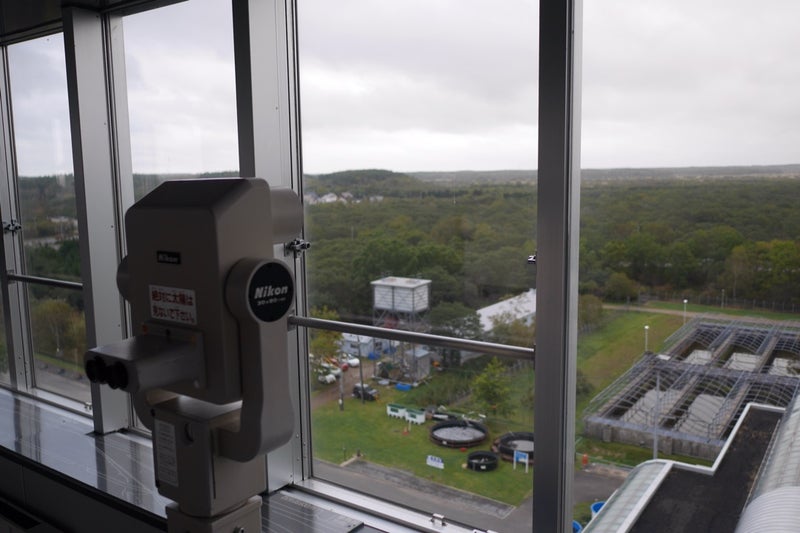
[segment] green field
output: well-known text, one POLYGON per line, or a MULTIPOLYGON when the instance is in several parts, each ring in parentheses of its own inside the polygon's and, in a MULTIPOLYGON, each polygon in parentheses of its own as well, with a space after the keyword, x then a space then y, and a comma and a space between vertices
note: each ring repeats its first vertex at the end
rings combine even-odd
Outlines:
POLYGON ((648 325, 648 350, 657 351, 662 347, 664 340, 682 326, 682 317, 654 312, 613 312, 604 325, 591 333, 581 336, 578 341, 578 368, 587 376, 595 391, 599 392, 610 384, 640 358, 644 351, 644 343, 645 339, 644 326, 648 325))
MULTIPOLYGON (((430 382, 407 394, 388 387, 380 388, 381 400, 364 404, 352 399, 345 399, 345 411, 339 411, 337 402, 331 402, 315 410, 312 415, 314 452, 316 458, 339 464, 360 453, 369 461, 410 472, 420 477, 459 488, 516 506, 532 492, 532 475, 512 470, 510 463, 502 462, 496 472, 478 474, 463 468, 467 453, 439 446, 429 441, 428 432, 433 422, 420 426, 410 425, 386 415, 386 403, 398 403, 413 407, 426 407, 408 401, 414 397, 424 397, 421 387, 436 387, 440 376, 434 375, 430 382), (441 457, 447 467, 442 471, 427 466, 425 460, 428 454, 441 457)), ((648 326, 648 349, 659 352, 667 338, 683 325, 682 315, 643 311, 608 311, 603 326, 580 337, 578 344, 578 368, 591 386, 591 391, 578 397, 576 408, 576 459, 585 453, 594 462, 633 466, 653 457, 650 448, 604 442, 580 437, 583 411, 591 399, 626 371, 644 352, 644 325, 648 326)), ((521 408, 503 419, 486 419, 490 434, 486 443, 475 449, 487 449, 494 438, 509 430, 526 431, 533 427, 533 412, 521 408)), ((510 372, 512 393, 518 405, 528 393, 534 378, 532 369, 510 372)), ((473 408, 468 397, 449 408, 469 413, 473 408)), ((661 457, 695 463, 705 463, 692 458, 660 455, 661 457)))
MULTIPOLYGON (((386 414, 386 403, 403 403, 403 393, 388 387, 381 387, 381 399, 363 404, 357 400, 345 399, 345 411, 340 411, 336 402, 331 402, 314 410, 312 417, 314 457, 339 464, 360 452, 366 460, 414 473, 414 475, 513 505, 517 505, 532 492, 532 469, 527 475, 520 466, 515 472, 510 463, 502 462, 494 472, 477 473, 463 468, 468 452, 439 446, 429 440, 428 433, 434 424, 431 420, 422 425, 409 424, 386 414), (429 454, 441 457, 446 465, 443 471, 426 465, 426 459, 429 454)), ((474 449, 487 449, 493 439, 498 435, 506 431, 507 422, 496 424, 489 422, 490 434, 486 444, 474 449)))
MULTIPOLYGON (((750 317, 765 318, 770 320, 783 321, 796 321, 800 320, 800 315, 796 313, 780 312, 776 312, 759 309, 742 309, 730 307, 724 307, 708 305, 696 305, 689 302, 687 305, 687 313, 691 315, 698 314, 716 314, 729 315, 733 317, 750 317)), ((649 301, 644 308, 663 309, 683 312, 683 303, 681 302, 649 301)))

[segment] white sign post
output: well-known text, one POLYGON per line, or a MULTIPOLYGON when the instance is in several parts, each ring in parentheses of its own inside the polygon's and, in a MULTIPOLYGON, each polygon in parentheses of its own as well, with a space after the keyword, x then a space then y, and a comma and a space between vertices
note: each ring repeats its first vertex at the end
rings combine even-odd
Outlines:
POLYGON ((428 454, 426 462, 427 465, 438 469, 444 469, 444 463, 443 459, 437 456, 429 455, 428 454))

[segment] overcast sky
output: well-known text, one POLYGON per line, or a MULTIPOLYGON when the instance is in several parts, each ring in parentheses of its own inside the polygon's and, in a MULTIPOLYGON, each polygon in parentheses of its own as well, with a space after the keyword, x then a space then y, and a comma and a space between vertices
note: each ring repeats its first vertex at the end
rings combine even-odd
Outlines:
MULTIPOLYGON (((299 0, 304 171, 318 173, 357 168, 383 168, 400 171, 429 170, 535 169, 537 138, 537 3, 527 0, 299 0)), ((800 163, 800 31, 800 3, 795 0, 711 0, 586 0, 584 6, 582 162, 585 168, 800 163)), ((237 159, 232 51, 229 0, 190 0, 162 11, 132 16, 125 20, 127 68, 134 172, 188 172, 236 169, 237 159)), ((47 41, 11 46, 10 63, 20 174, 71 171, 63 67, 63 41, 54 36, 47 41)))

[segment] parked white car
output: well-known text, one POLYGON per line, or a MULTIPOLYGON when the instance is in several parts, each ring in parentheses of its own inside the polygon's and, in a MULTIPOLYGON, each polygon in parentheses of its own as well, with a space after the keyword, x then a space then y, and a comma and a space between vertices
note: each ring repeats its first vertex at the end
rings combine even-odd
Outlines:
POLYGON ((360 362, 359 358, 347 355, 348 354, 343 354, 340 360, 344 364, 352 368, 356 368, 360 366, 360 362))
POLYGON ((341 376, 342 371, 339 367, 326 362, 324 362, 320 365, 324 371, 331 374, 337 378, 341 376))
POLYGON ((329 374, 319 374, 318 377, 318 381, 322 383, 329 384, 336 382, 336 378, 337 377, 332 374, 328 373, 329 374))

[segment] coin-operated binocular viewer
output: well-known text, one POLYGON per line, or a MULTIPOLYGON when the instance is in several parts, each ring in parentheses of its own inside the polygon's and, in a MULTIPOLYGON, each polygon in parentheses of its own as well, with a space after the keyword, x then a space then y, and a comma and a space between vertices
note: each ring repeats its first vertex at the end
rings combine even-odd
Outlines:
POLYGON ((303 212, 298 196, 290 190, 270 189, 264 180, 236 178, 168 181, 162 184, 129 209, 125 221, 128 254, 118 268, 117 285, 131 308, 134 336, 121 342, 88 350, 84 358, 88 379, 131 393, 137 415, 152 432, 157 488, 162 495, 177 502, 167 506, 168 530, 175 533, 261 532, 261 496, 266 489, 265 453, 288 441, 293 432, 294 416, 289 388, 287 316, 294 303, 294 277, 285 264, 273 257, 274 244, 291 241, 300 233, 303 212))

